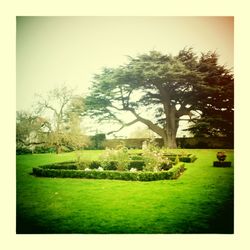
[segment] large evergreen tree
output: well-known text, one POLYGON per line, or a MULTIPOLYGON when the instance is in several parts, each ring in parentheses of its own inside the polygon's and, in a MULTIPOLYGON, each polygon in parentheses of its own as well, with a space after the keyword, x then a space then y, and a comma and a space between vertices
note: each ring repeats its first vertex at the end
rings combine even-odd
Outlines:
POLYGON ((225 136, 233 138, 234 126, 234 80, 233 75, 230 70, 218 64, 218 54, 210 52, 206 54, 202 54, 198 64, 197 68, 204 76, 204 81, 208 87, 208 89, 197 89, 197 108, 202 111, 200 119, 194 119, 193 124, 188 130, 192 132, 195 136, 225 136))
MULTIPOLYGON (((150 129, 163 138, 165 147, 176 148, 176 135, 179 125, 179 121, 183 119, 187 119, 196 123, 192 128, 194 133, 199 124, 199 121, 205 118, 212 118, 217 117, 217 111, 220 115, 223 113, 232 113, 233 105, 233 79, 231 74, 222 66, 218 65, 218 56, 214 53, 209 52, 199 57, 194 53, 192 49, 184 49, 176 56, 162 54, 156 51, 152 51, 148 54, 144 54, 140 55, 135 58, 129 57, 129 62, 117 68, 105 68, 101 74, 95 75, 92 89, 90 95, 86 98, 85 107, 87 114, 102 121, 107 120, 112 120, 122 124, 119 130, 126 126, 132 125, 137 122, 142 122, 150 129), (134 118, 128 122, 125 113, 130 113, 134 118)), ((232 122, 230 114, 227 118, 232 122)), ((210 124, 214 126, 216 122, 210 124)))

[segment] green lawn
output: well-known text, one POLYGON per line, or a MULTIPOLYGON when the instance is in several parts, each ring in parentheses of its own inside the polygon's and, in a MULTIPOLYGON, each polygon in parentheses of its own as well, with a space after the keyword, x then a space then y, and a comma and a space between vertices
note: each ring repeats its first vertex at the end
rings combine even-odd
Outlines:
MULTIPOLYGON (((17 190, 17 233, 73 233, 92 234, 107 233, 111 234, 122 233, 146 233, 150 234, 185 233, 233 233, 233 215, 234 167, 228 168, 216 168, 211 166, 216 158, 216 150, 186 150, 186 152, 196 154, 198 158, 194 163, 185 163, 187 169, 179 179, 162 181, 144 182, 109 180, 75 179, 41 178, 30 175, 33 167, 48 163, 72 160, 76 157, 74 153, 67 153, 58 155, 54 154, 27 155, 17 156, 16 186, 17 190)), ((89 159, 97 159, 101 151, 84 151, 83 155, 89 159)), ((228 155, 227 160, 233 161, 233 150, 225 150, 228 155)))

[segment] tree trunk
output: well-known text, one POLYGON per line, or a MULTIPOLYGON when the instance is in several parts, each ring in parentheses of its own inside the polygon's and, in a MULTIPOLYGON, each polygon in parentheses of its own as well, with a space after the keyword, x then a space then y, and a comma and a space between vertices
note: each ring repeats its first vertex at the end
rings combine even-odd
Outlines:
POLYGON ((163 143, 163 145, 166 149, 168 146, 168 142, 167 133, 165 133, 165 134, 162 138, 163 140, 164 145, 163 143))
POLYGON ((137 121, 139 121, 143 123, 148 126, 149 130, 150 129, 163 138, 164 143, 164 147, 173 148, 177 148, 176 137, 177 130, 179 125, 179 119, 176 115, 176 110, 175 106, 171 106, 171 105, 166 104, 164 105, 166 116, 166 127, 162 128, 155 124, 150 121, 150 120, 143 118, 137 114, 134 110, 130 109, 130 111, 134 114, 137 119, 137 121))
POLYGON ((176 138, 176 134, 175 136, 173 132, 172 134, 172 130, 171 132, 168 132, 167 138, 167 142, 168 148, 174 148, 172 149, 177 148, 176 138))
POLYGON ((166 135, 163 136, 162 139, 163 137, 164 147, 167 148, 177 148, 176 137, 176 133, 172 131, 168 130, 167 132, 166 130, 166 135))
POLYGON ((56 146, 56 154, 60 154, 61 152, 61 147, 58 143, 56 146))
MULTIPOLYGON (((168 115, 166 119, 167 119, 166 129, 167 143, 167 147, 170 148, 177 148, 176 137, 177 131, 179 124, 179 120, 176 116, 176 110, 174 106, 170 106, 169 109, 168 115)), ((164 143, 164 147, 165 145, 166 147, 164 138, 163 137, 164 143)))

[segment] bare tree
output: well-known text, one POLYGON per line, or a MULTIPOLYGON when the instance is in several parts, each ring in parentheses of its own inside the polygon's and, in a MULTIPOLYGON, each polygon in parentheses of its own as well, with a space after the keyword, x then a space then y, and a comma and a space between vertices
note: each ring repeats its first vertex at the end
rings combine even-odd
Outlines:
POLYGON ((73 94, 73 89, 68 88, 64 85, 63 87, 54 89, 48 92, 47 96, 44 97, 40 95, 38 96, 39 98, 36 108, 36 113, 45 115, 50 117, 50 124, 51 124, 47 140, 47 144, 56 148, 56 153, 60 153, 63 146, 69 147, 73 149, 77 149, 86 145, 89 139, 83 133, 80 126, 80 118, 78 112, 76 108, 79 108, 79 105, 83 105, 83 102, 79 103, 81 99, 73 94))

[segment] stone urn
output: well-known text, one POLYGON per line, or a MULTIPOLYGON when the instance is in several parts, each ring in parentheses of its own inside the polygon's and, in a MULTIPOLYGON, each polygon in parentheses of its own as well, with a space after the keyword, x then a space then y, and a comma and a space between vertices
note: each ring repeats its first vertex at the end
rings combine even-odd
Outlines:
POLYGON ((226 156, 225 152, 217 152, 217 156, 216 154, 218 160, 221 162, 225 161, 226 157, 226 156))

